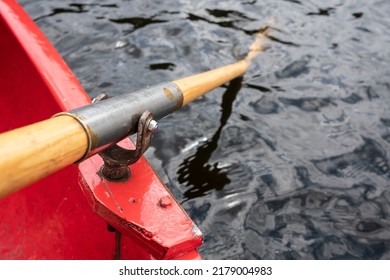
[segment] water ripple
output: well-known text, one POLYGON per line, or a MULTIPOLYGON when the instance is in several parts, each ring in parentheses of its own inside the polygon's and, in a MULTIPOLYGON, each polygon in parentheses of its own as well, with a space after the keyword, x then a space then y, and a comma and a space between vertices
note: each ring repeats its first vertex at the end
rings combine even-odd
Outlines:
POLYGON ((153 152, 148 154, 148 159, 205 235, 205 244, 199 249, 205 259, 390 259, 390 192, 389 187, 390 113, 390 56, 389 1, 378 0, 367 2, 350 0, 329 2, 288 0, 266 1, 246 0, 234 1, 201 0, 143 1, 78 1, 20 0, 22 4, 39 25, 71 67, 92 98, 102 91, 115 95, 200 72, 230 63, 244 56, 257 30, 268 26, 269 47, 256 58, 243 79, 219 88, 160 121, 160 127, 153 140, 153 152))

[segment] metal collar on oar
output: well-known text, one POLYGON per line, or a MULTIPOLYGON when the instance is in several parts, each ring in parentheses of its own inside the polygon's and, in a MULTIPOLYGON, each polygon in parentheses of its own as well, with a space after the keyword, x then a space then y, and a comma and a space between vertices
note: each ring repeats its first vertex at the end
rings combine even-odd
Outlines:
POLYGON ((57 114, 54 116, 66 115, 70 116, 77 120, 82 126, 87 134, 89 145, 84 157, 80 159, 80 161, 116 143, 124 138, 137 132, 139 119, 144 112, 148 111, 157 120, 175 111, 181 107, 183 103, 183 95, 179 87, 172 82, 167 82, 131 93, 123 94, 110 98, 101 100, 92 104, 76 109, 70 111, 57 114))
MULTIPOLYGON (((137 134, 136 147, 134 150, 130 150, 123 148, 116 144, 112 145, 98 154, 103 158, 104 164, 101 169, 101 174, 107 179, 113 181, 124 181, 128 179, 130 175, 129 165, 133 164, 139 160, 140 158, 150 146, 152 137, 158 127, 158 123, 154 120, 152 115, 149 111, 145 111, 138 121, 138 129, 137 134)), ((108 95, 104 94, 100 94, 91 101, 94 103, 107 99, 108 95)))

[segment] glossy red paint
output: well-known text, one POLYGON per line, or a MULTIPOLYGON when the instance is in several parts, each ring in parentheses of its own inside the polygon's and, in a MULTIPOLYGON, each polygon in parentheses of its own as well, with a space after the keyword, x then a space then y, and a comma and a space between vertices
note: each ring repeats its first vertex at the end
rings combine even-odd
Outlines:
MULTIPOLYGON (((111 225, 140 244, 157 259, 169 259, 178 257, 195 249, 202 244, 202 236, 198 228, 182 209, 169 192, 162 184, 159 178, 143 157, 131 167, 131 177, 125 182, 109 182, 100 175, 100 169, 103 163, 102 159, 97 155, 80 164, 81 174, 84 174, 82 187, 89 198, 94 211, 111 225)), ((120 143, 128 147, 133 145, 129 140, 125 140, 120 143)))
MULTIPOLYGON (((200 258, 196 249, 201 243, 202 238, 193 223, 158 178, 147 162, 143 159, 132 167, 133 177, 126 183, 112 183, 101 179, 97 173, 102 162, 98 155, 80 164, 80 172, 75 164, 52 175, 0 201, 0 259, 113 259, 115 254, 115 234, 107 230, 107 221, 122 232, 121 255, 122 259, 144 259, 163 258, 196 259, 200 258), (158 202, 161 197, 173 202, 163 208, 158 202), (78 177, 87 198, 81 193, 78 181, 78 177), (93 212, 90 205, 93 209, 100 217, 93 212)), ((0 0, 0 133, 15 128, 48 118, 58 112, 79 107, 90 103, 90 99, 60 56, 35 24, 15 1, 0 0)), ((129 148, 133 146, 130 141, 125 141, 124 145, 129 148)))

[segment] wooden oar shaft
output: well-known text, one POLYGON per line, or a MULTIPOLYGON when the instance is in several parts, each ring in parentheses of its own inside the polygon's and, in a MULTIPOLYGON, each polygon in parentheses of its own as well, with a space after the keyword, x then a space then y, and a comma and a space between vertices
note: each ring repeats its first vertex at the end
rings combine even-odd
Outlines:
POLYGON ((195 75, 194 75, 177 80, 173 81, 180 89, 183 94, 183 106, 189 103, 195 99, 199 97, 229 81, 233 79, 243 75, 247 70, 249 66, 249 62, 242 60, 235 63, 215 69, 195 75))
POLYGON ((73 118, 69 116, 59 116, 1 134, 0 139, 0 198, 18 190, 25 186, 67 166, 82 158, 87 150, 88 144, 88 139, 82 126, 73 118))
POLYGON ((131 94, 119 96, 77 109, 50 119, 5 133, 0 135, 0 198, 18 190, 56 171, 81 159, 86 155, 90 155, 91 150, 119 141, 135 131, 136 127, 136 117, 145 110, 152 112, 157 119, 162 117, 193 101, 194 99, 235 78, 242 75, 247 71, 249 64, 247 60, 242 60, 226 66, 164 84, 139 92, 137 99, 131 94), (175 93, 175 87, 180 89, 175 93))

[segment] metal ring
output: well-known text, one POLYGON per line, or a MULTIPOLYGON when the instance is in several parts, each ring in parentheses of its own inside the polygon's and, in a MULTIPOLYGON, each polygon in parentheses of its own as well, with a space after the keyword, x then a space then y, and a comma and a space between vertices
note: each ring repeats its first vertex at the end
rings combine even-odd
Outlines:
POLYGON ((93 148, 91 147, 93 146, 92 139, 88 126, 84 124, 82 120, 75 115, 68 112, 61 112, 52 116, 52 118, 60 116, 69 116, 76 120, 82 127, 85 132, 87 136, 88 143, 86 152, 85 153, 80 159, 73 163, 75 164, 80 162, 87 158, 93 148))

